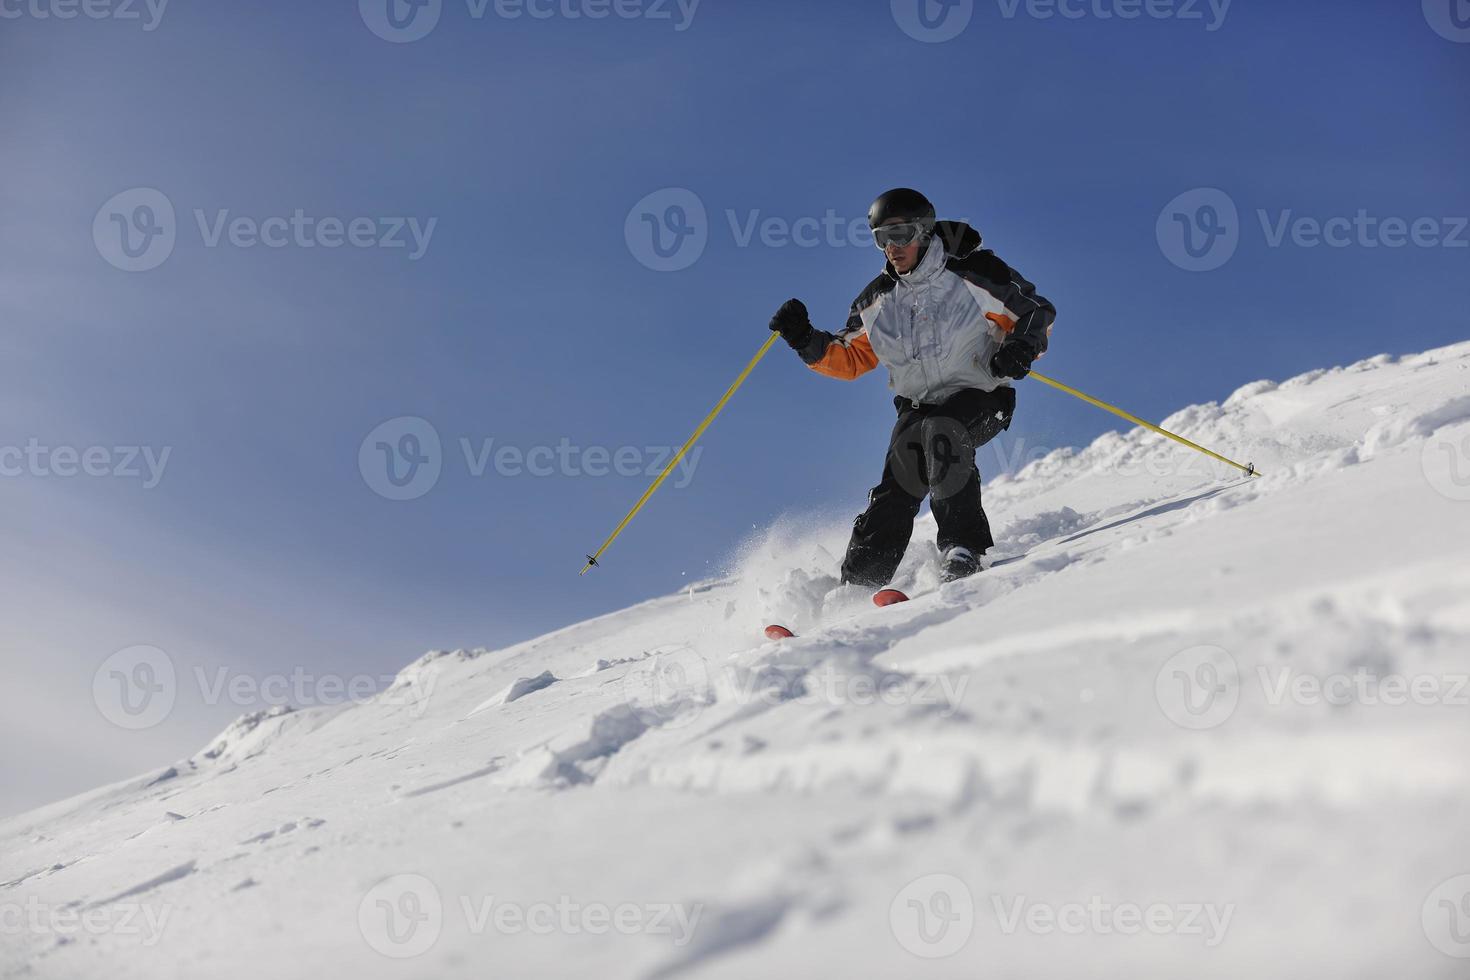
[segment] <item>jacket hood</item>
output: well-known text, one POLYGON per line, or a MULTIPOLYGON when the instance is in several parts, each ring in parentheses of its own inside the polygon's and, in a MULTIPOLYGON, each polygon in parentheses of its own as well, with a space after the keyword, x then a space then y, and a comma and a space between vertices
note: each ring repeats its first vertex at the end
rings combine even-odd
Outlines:
POLYGON ((940 221, 936 223, 935 234, 943 242, 945 250, 952 257, 963 258, 982 246, 982 234, 964 222, 940 221))

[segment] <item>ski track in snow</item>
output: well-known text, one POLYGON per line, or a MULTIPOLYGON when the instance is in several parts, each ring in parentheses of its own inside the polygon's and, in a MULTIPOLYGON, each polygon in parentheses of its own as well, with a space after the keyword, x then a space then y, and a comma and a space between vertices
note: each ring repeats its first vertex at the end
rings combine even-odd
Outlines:
POLYGON ((882 610, 832 578, 848 525, 783 522, 746 542, 723 576, 501 651, 433 651, 403 669, 391 687, 359 706, 249 712, 188 760, 0 823, 0 901, 63 912, 141 907, 168 915, 162 936, 33 928, 6 937, 0 956, 3 976, 301 976, 334 969, 356 976, 698 976, 1304 976, 1289 947, 1325 976, 1463 976, 1428 937, 1436 911, 1424 896, 1470 866, 1470 729, 1452 686, 1470 671, 1470 504, 1434 488, 1461 486, 1453 447, 1470 445, 1470 344, 1246 385, 1224 401, 1176 411, 1164 427, 1258 465, 1264 476, 1248 479, 1142 430, 1106 434, 1086 448, 1061 450, 985 485, 999 547, 979 576, 939 587, 931 518, 922 518, 894 584, 915 598, 882 610), (1020 896, 1043 902, 1220 902, 1235 910, 1228 940, 1209 948, 1182 935, 1064 935, 1002 929, 993 906, 1020 896), (670 904, 697 911, 691 933, 476 928, 462 908, 485 895, 511 903, 670 904), (954 956, 928 959, 903 939, 904 887, 940 872, 966 882, 976 935, 954 956), (369 890, 399 875, 423 875, 441 902, 433 948, 403 961, 374 946, 369 890), (1438 680, 1438 701, 1403 705, 1287 697, 1295 679, 1359 676, 1438 680), (1228 694, 1229 712, 1199 725, 1214 708, 1170 693, 1192 677, 1228 694), (767 622, 792 626, 795 639, 762 641, 767 622))

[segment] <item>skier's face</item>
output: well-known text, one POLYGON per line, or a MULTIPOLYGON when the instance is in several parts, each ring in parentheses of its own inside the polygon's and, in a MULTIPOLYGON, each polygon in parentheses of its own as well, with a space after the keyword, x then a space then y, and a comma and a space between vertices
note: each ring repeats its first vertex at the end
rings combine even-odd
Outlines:
MULTIPOLYGON (((917 264, 921 248, 921 243, 918 239, 906 246, 901 246, 890 244, 884 248, 885 255, 896 271, 901 274, 905 274, 911 271, 917 264)), ((904 223, 906 219, 898 217, 883 223, 887 225, 904 223)))

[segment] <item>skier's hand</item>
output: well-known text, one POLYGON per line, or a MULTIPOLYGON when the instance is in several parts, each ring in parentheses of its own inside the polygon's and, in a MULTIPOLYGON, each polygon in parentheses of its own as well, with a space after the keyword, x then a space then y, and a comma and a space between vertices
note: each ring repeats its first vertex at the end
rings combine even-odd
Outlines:
POLYGON ((999 378, 1022 379, 1028 375, 1035 355, 1030 347, 1022 343, 1011 342, 1004 344, 993 356, 990 363, 991 373, 999 378))
POLYGON ((798 299, 791 299, 782 305, 770 321, 770 330, 780 333, 782 337, 793 349, 800 350, 810 339, 813 329, 806 306, 798 299))

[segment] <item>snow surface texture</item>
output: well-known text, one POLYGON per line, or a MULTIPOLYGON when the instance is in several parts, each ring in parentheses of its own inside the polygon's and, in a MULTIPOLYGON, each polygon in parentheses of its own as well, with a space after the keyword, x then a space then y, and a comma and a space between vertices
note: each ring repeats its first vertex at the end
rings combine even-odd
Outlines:
POLYGON ((748 543, 725 577, 501 651, 433 652, 405 669, 393 686, 364 704, 248 714, 194 758, 0 823, 0 973, 20 977, 938 977, 1445 978, 1470 976, 1470 560, 1470 344, 1247 386, 1224 402, 1180 410, 1164 425, 1262 468, 1254 480, 1140 430, 1105 435, 1085 449, 1056 451, 985 490, 1000 546, 981 575, 937 589, 932 522, 924 518, 896 583, 917 598, 881 611, 832 581, 850 514, 823 526, 780 525, 748 543), (766 643, 761 627, 779 620, 798 638, 766 643))

